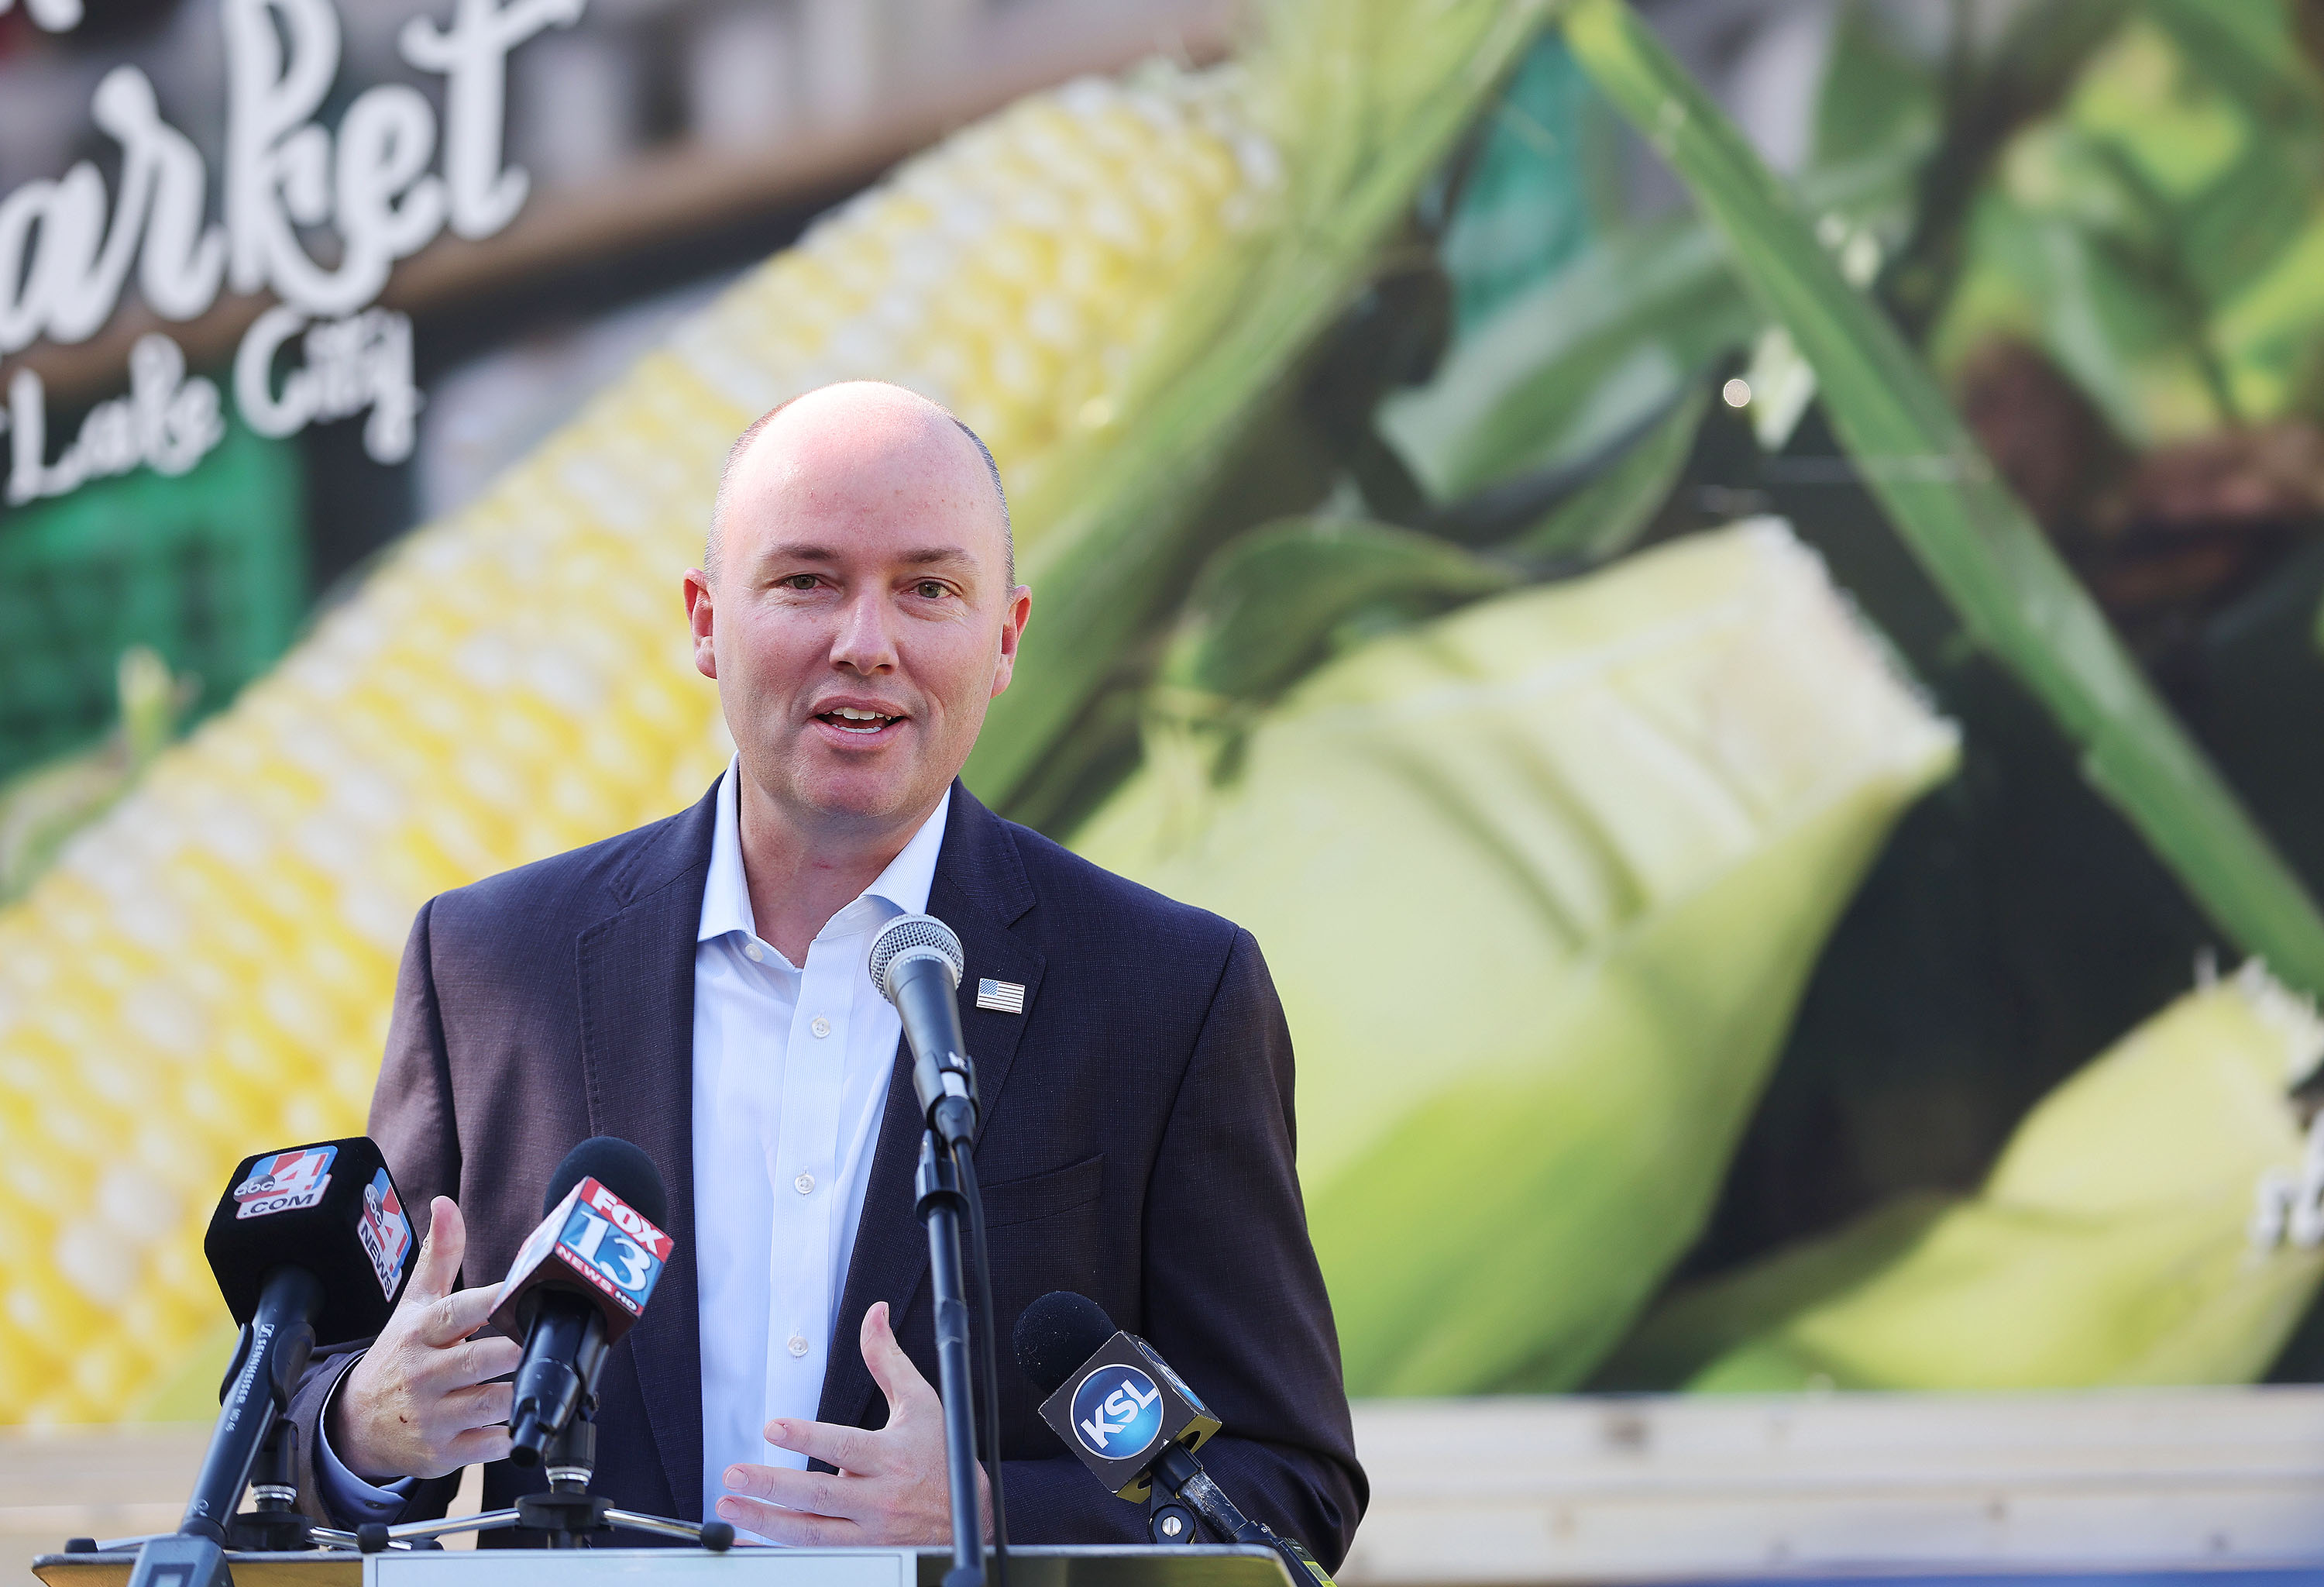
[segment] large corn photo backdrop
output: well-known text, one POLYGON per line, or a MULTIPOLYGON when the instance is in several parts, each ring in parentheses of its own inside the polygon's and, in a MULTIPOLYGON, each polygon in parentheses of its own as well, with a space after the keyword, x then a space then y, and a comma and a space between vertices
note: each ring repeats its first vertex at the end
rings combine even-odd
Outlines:
MULTIPOLYGON (((0 1206, 23 1252, 0 1291, 0 1421, 197 1414, 225 1319, 198 1245, 223 1175, 246 1151, 359 1128, 410 915, 432 892, 661 817, 697 797, 729 753, 713 688, 693 672, 678 600, 726 445, 767 406, 836 378, 889 378, 942 400, 990 442, 1007 477, 1038 621, 966 775, 978 795, 1130 876, 1250 925, 1269 956, 1298 1044, 1302 1179, 1355 1394, 1637 1387, 1960 1386, 1998 1370, 1978 1327, 2024 1333, 2008 1383, 2236 1379, 2264 1370, 2318 1285, 2324 1164, 2304 1160, 2296 1086, 2324 1049, 2312 1012, 2324 924, 1863 290, 1932 146, 1928 118, 1859 116, 1848 151, 1784 186, 1609 0, 1276 0, 1232 61, 1200 71, 1165 60, 1034 96, 907 162, 728 291, 467 508, 416 531, 236 704, 152 763, 0 919, 0 1206), (1820 388, 1851 453, 1947 468, 1870 470, 1887 516, 1977 644, 2007 665, 2232 948, 2265 956, 2153 1016, 2042 1104, 1977 1195, 1890 1205, 1810 1244, 1656 1295, 1702 1232, 1825 944, 1906 809, 1958 768, 1964 738, 1815 551, 1773 517, 1658 537, 1653 526, 1703 434, 1711 372, 1748 356, 1754 381, 1802 392, 1770 444, 1820 388), (1584 73, 1651 136, 1694 194, 1694 213, 1552 238, 1566 267, 1537 281, 1493 262, 1491 227, 1420 219, 1508 177, 1485 132, 1498 96, 1569 104, 1584 73), (2200 1122, 2202 1144, 2167 1182, 2140 1177, 2160 1132, 2200 1122), (1475 261, 1455 301, 1431 295, 1435 256, 1475 261), (1571 55, 1527 53, 1562 23, 1571 55)), ((2025 173, 1982 204, 1958 294, 1928 317, 1943 354, 1985 321, 2032 324, 2106 374, 2054 280, 2027 273, 2025 173)), ((2244 282, 2230 388, 2282 397, 2288 289, 2244 282)), ((2143 346, 2142 414, 2167 408, 2201 357, 2143 346)), ((2099 86, 2152 81, 2153 26, 2097 65, 2099 86)))
MULTIPOLYGON (((224 1174, 254 1140, 311 1139, 360 1127, 403 936, 413 909, 434 891, 655 818, 697 796, 728 754, 712 690, 691 673, 674 578, 697 554, 717 466, 735 432, 774 401, 839 377, 878 376, 922 386, 984 434, 1016 487, 1024 575, 1056 594, 1087 540, 1111 563, 1171 532, 1153 498, 1183 489, 1342 293, 1538 20, 1530 7, 1468 4, 1286 5, 1241 61, 1203 73, 1158 63, 1120 82, 1081 81, 970 128, 848 205, 688 326, 471 507, 415 533, 346 604, 76 843, 0 927, 0 1203, 32 1256, 9 1281, 0 1321, 0 1417, 72 1421, 124 1416, 176 1377, 220 1321, 198 1235, 224 1174)), ((1033 761, 1091 659, 1054 645, 992 726, 986 754, 1033 761)))

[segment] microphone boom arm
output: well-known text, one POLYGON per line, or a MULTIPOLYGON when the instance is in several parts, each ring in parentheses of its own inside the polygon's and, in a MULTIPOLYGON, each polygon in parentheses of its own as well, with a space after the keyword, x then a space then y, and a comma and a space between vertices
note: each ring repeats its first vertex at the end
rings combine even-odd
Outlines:
POLYGON ((1320 1587, 1336 1587, 1332 1578, 1305 1545, 1244 1515, 1205 1471, 1199 1460, 1181 1444, 1174 1444, 1155 1462, 1153 1478, 1198 1514, 1218 1534, 1231 1542, 1267 1547, 1279 1555, 1293 1576, 1295 1587, 1307 1587, 1310 1580, 1320 1587))

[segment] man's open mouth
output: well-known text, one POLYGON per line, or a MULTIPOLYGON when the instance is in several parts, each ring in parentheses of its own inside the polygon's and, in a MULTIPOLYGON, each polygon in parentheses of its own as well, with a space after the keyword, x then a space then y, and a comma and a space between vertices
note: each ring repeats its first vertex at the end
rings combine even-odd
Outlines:
POLYGON ((816 719, 845 733, 865 736, 875 735, 893 724, 902 721, 903 717, 853 707, 843 706, 817 715, 816 719))

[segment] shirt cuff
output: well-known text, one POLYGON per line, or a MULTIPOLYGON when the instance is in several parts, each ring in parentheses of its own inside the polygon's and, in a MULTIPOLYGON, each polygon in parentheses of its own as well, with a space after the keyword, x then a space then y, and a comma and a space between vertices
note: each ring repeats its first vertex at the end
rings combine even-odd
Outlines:
POLYGON ((357 1525, 372 1522, 392 1523, 405 1509, 416 1480, 407 1477, 383 1487, 367 1482, 352 1472, 333 1451, 327 1433, 331 1411, 346 1375, 344 1371, 327 1395, 316 1425, 317 1459, 314 1465, 323 1506, 337 1518, 351 1520, 357 1525))

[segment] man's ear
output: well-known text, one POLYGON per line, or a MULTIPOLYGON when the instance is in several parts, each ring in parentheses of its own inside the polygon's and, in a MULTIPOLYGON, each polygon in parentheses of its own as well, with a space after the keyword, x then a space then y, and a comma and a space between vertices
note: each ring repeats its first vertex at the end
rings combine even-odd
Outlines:
POLYGON ((689 569, 684 579, 684 598, 689 627, 693 636, 694 660, 698 671, 714 681, 717 676, 714 641, 715 617, 713 592, 706 575, 701 569, 689 569))
POLYGON ((1029 586, 1019 585, 1012 590, 1001 622, 1000 650, 991 693, 996 697, 1008 687, 1013 677, 1013 669, 1023 632, 1029 618, 1031 594, 1029 586))

